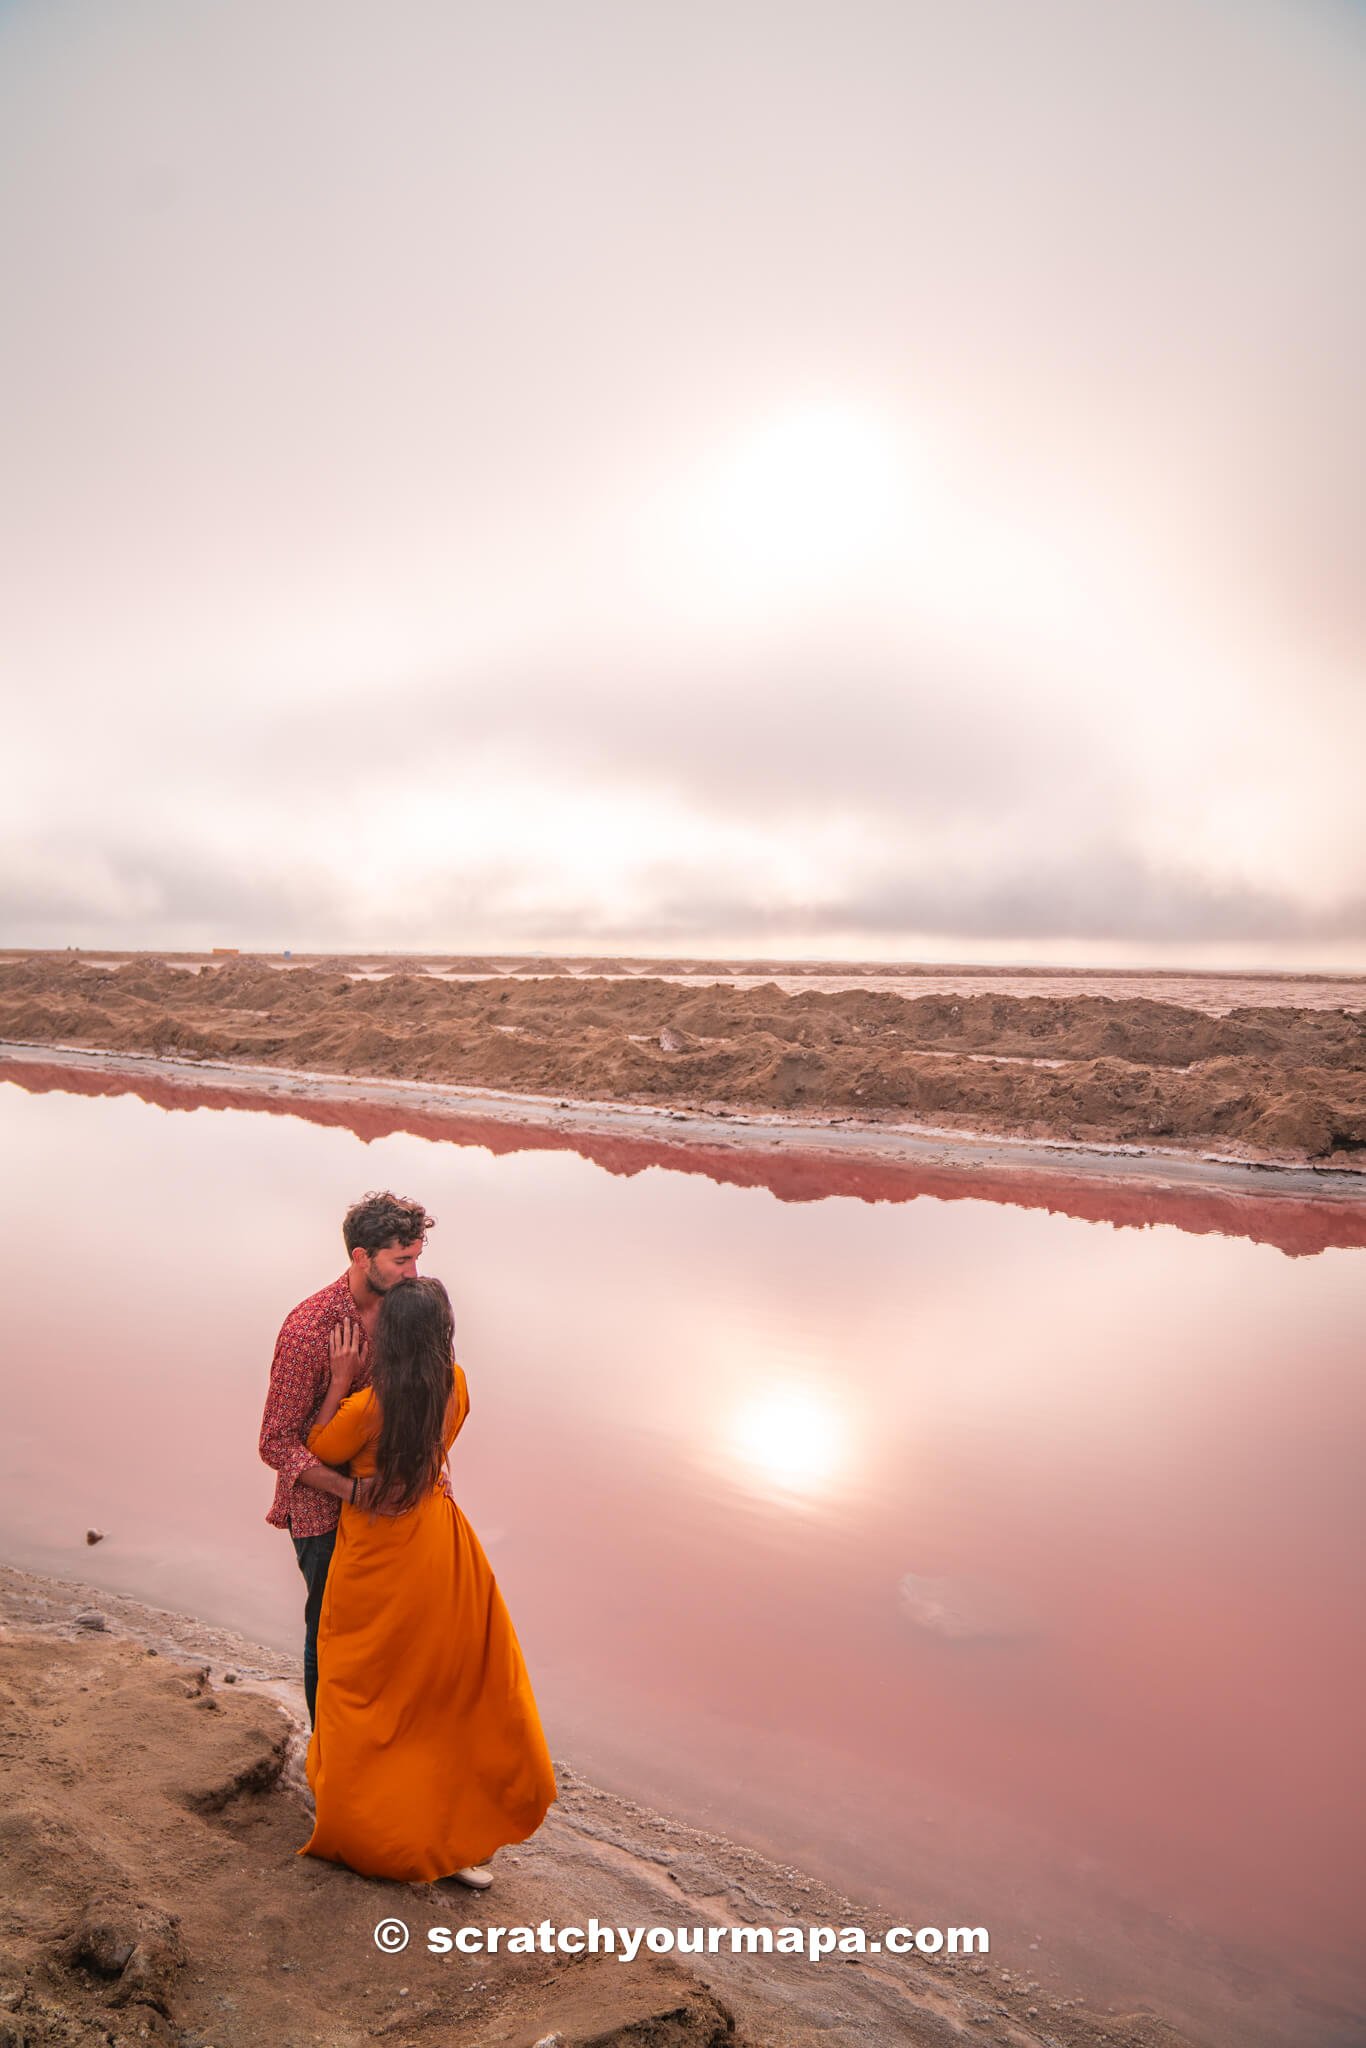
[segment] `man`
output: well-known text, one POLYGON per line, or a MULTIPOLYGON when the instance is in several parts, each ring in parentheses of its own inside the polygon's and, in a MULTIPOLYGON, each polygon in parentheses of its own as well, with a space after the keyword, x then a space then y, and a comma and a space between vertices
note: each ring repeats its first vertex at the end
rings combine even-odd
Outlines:
POLYGON ((361 1365, 352 1388, 369 1384, 369 1342, 383 1297, 397 1282, 414 1277, 432 1220, 421 1205, 384 1191, 367 1194, 349 1209, 342 1225, 349 1266, 339 1279, 298 1305, 285 1320, 276 1343, 259 1442, 260 1458, 277 1472, 275 1496, 266 1521, 290 1531, 306 1587, 304 1673, 306 1697, 311 1723, 316 1714, 318 1621, 339 1518, 341 1500, 363 1500, 366 1484, 321 1463, 307 1450, 306 1439, 329 1385, 332 1333, 358 1323, 361 1333, 361 1365))

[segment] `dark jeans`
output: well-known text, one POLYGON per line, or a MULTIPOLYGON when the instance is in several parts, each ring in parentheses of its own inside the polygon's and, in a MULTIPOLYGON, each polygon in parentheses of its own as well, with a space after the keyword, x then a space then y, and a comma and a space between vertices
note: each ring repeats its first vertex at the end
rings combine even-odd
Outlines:
POLYGON ((324 1534, 292 1539, 300 1568, 306 1584, 304 1674, 305 1693, 311 1725, 315 1722, 318 1679, 317 1634, 323 1596, 336 1538, 336 1530, 324 1534))

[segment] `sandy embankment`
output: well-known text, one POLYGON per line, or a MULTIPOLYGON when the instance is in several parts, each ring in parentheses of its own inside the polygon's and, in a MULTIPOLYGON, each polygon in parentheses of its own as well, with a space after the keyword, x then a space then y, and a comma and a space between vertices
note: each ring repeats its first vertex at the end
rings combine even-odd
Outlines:
POLYGON ((1149 2014, 1095 2013, 1067 1994, 1050 1959, 1037 1957, 1038 1978, 1005 1972, 998 1960, 717 1955, 701 1959, 536 1956, 430 1956, 427 1927, 576 1925, 765 1927, 831 1925, 884 1933, 889 1922, 798 1872, 589 1785, 558 1764, 561 1797, 535 1842, 498 1854, 493 1890, 383 1884, 295 1854, 308 1829, 301 1769, 302 1697, 288 1660, 220 1631, 105 1593, 0 1568, 0 1841, 5 1872, 0 1940, 0 2048, 134 2048, 258 2048, 262 2042, 349 2048, 380 2040, 401 2048, 526 2048, 552 2034, 563 2048, 945 2048, 966 2038, 1027 2048, 1183 2048, 1184 2037, 1149 2014), (372 1930, 393 1915, 415 1930, 405 1954, 378 1954, 372 1930))
POLYGON ((1366 1152, 1366 1012, 1282 1003, 1237 1007, 1222 1015, 1176 1002, 1089 995, 1081 978, 1075 996, 909 995, 864 987, 796 991, 636 976, 451 979, 398 968, 379 979, 359 978, 336 961, 279 969, 251 956, 206 963, 197 974, 142 955, 105 970, 73 954, 31 955, 0 962, 0 1039, 27 1046, 69 1046, 213 1062, 729 1115, 758 1112, 879 1131, 894 1127, 1199 1152, 1258 1162, 1360 1168, 1366 1152))

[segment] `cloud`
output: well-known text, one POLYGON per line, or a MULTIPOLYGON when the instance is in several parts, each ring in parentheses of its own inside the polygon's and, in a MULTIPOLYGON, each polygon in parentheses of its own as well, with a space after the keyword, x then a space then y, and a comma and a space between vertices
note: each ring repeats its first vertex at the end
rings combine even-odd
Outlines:
POLYGON ((550 769, 565 781, 666 789, 701 807, 779 820, 842 811, 896 816, 911 808, 930 818, 1058 807, 1086 814, 1112 804, 1130 778, 1122 757, 1106 744, 1107 710, 1032 698, 1028 680, 952 650, 867 651, 855 644, 671 657, 652 650, 489 662, 482 672, 405 687, 390 743, 375 693, 356 693, 332 705, 327 720, 286 715, 250 736, 253 774, 284 790, 308 760, 314 772, 379 789, 410 784, 414 774, 464 776, 512 767, 550 769))
MULTIPOLYGON (((651 935, 680 946, 694 940, 767 935, 795 949, 804 935, 817 934, 894 945, 907 940, 1094 941, 1276 945, 1366 941, 1366 894, 1320 910, 1265 890, 1220 888, 1195 875, 1164 872, 1121 846, 1099 844, 1074 863, 1036 862, 1008 882, 991 873, 946 863, 918 874, 890 872, 825 896, 786 902, 751 890, 741 880, 732 891, 709 890, 702 875, 655 870, 648 878, 651 935)), ((571 926, 577 939, 623 944, 640 930, 628 920, 604 919, 581 911, 571 926)))
POLYGON ((795 949, 818 934, 1036 940, 1039 945, 1323 944, 1357 960, 1366 817, 1358 800, 1366 582, 1366 269, 1355 198, 1366 182, 1366 39, 1350 10, 1246 0, 1063 1, 729 8, 454 9, 416 0, 400 36, 376 14, 248 0, 219 11, 152 1, 140 10, 8 8, 0 21, 0 250, 12 307, 0 333, 0 529, 11 579, 4 630, 10 810, 19 823, 0 933, 164 943, 231 923, 272 944, 649 942, 770 931, 795 949), (807 404, 863 423, 907 526, 886 539, 852 469, 791 473, 798 550, 782 556, 783 500, 763 462, 732 503, 736 449, 810 447, 785 429, 807 404))
POLYGON ((905 944, 941 941, 945 954, 958 942, 1065 944, 1080 942, 1240 945, 1272 955, 1277 947, 1331 947, 1366 941, 1366 894, 1314 909, 1276 892, 1214 885, 1197 875, 1164 870, 1117 843, 1093 842, 1077 860, 1044 854, 1006 881, 983 862, 924 862, 908 851, 872 873, 799 896, 705 863, 646 863, 632 879, 631 904, 615 909, 534 867, 492 861, 466 873, 422 865, 396 851, 392 867, 378 875, 364 862, 306 873, 216 860, 191 846, 139 845, 79 853, 61 844, 40 851, 36 878, 12 872, 0 888, 0 926, 12 944, 127 944, 134 925, 149 945, 195 949, 226 942, 262 949, 544 950, 559 946, 639 951, 658 946, 705 951, 766 940, 788 952, 802 952, 814 940, 894 954, 905 944))
POLYGON ((92 843, 55 835, 8 849, 0 886, 0 929, 12 945, 38 945, 101 942, 118 947, 142 942, 132 934, 144 933, 149 945, 178 946, 196 932, 195 944, 212 944, 220 928, 228 934, 247 928, 262 932, 310 928, 342 935, 347 921, 344 877, 300 874, 294 864, 284 863, 273 871, 216 856, 190 843, 131 837, 125 844, 112 837, 92 843))

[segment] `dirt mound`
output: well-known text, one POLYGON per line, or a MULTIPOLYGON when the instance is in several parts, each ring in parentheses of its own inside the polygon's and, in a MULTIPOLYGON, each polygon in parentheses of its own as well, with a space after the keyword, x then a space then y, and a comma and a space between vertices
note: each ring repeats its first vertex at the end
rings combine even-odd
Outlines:
POLYGON ((540 960, 515 978, 445 979, 403 965, 381 978, 356 978, 337 959, 280 969, 245 955, 206 965, 196 976, 147 955, 101 971, 68 953, 0 961, 0 1038, 31 1045, 66 1045, 617 1102, 912 1121, 963 1131, 1228 1152, 1261 1160, 1359 1165, 1366 1148, 1366 1012, 1327 1007, 1243 1006, 1221 1014, 1144 996, 1061 995, 905 994, 874 988, 780 990, 776 983, 691 985, 653 975, 598 977, 540 960))

